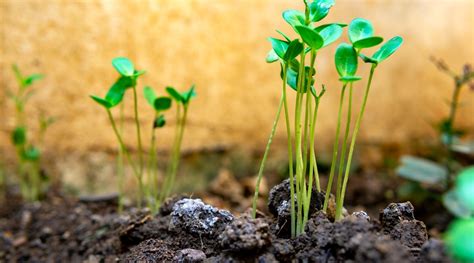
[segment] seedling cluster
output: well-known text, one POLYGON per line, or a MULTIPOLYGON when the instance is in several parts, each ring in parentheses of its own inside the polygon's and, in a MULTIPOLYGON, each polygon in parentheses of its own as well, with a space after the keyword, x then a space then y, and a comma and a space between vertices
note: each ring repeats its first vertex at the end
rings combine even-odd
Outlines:
POLYGON ((39 118, 38 129, 36 136, 32 135, 30 118, 25 111, 27 103, 34 93, 32 85, 44 77, 40 74, 33 74, 26 76, 23 75, 17 65, 13 65, 12 68, 18 83, 18 88, 15 92, 9 91, 8 95, 15 105, 15 126, 11 134, 11 138, 12 142, 15 147, 18 161, 18 173, 22 197, 26 200, 31 201, 38 201, 46 187, 45 181, 41 174, 40 159, 41 161, 41 147, 43 143, 45 133, 48 128, 54 121, 54 119, 41 114, 39 118))
POLYGON ((119 194, 119 210, 123 210, 123 190, 124 184, 123 161, 123 156, 130 165, 138 183, 138 196, 137 201, 140 208, 143 203, 143 197, 145 197, 146 203, 152 211, 156 212, 160 205, 172 191, 176 175, 178 169, 181 146, 183 138, 190 100, 196 96, 194 84, 188 91, 180 92, 172 87, 167 87, 166 91, 170 96, 157 96, 155 92, 151 87, 147 86, 143 89, 143 94, 146 100, 154 111, 154 118, 151 124, 151 130, 150 147, 147 162, 145 159, 142 141, 141 128, 138 107, 137 83, 138 79, 141 75, 145 74, 145 70, 136 70, 132 62, 126 58, 120 57, 113 59, 112 64, 120 75, 103 98, 97 96, 91 95, 92 99, 105 108, 111 125, 119 145, 119 160, 118 164, 119 176, 118 182, 119 194), (161 190, 159 192, 159 179, 157 159, 157 145, 156 130, 165 126, 166 122, 164 112, 171 109, 173 99, 177 105, 176 129, 171 158, 161 190), (137 140, 138 160, 134 160, 124 142, 123 121, 123 101, 126 91, 130 89, 133 91, 133 109, 137 140), (113 116, 111 109, 121 104, 120 119, 120 130, 113 116))
MULTIPOLYGON (((310 3, 304 0, 305 11, 289 10, 283 12, 283 18, 298 35, 297 39, 292 39, 281 31, 277 31, 284 39, 269 38, 272 48, 266 59, 267 63, 279 62, 281 66, 282 93, 276 116, 259 171, 253 205, 253 217, 256 213, 256 203, 258 195, 260 181, 262 177, 266 159, 276 130, 282 109, 284 110, 287 138, 291 203, 291 235, 295 236, 302 233, 309 216, 309 210, 313 186, 321 192, 315 145, 315 131, 319 106, 322 98, 326 91, 324 84, 317 88, 316 80, 317 74, 316 56, 326 47, 340 38, 347 24, 338 23, 320 24, 335 4, 334 0, 316 0, 310 3), (296 92, 295 113, 293 123, 290 119, 287 91, 288 86, 296 92), (296 168, 293 167, 293 158, 295 158, 296 168)), ((336 220, 341 219, 345 193, 350 173, 350 169, 357 136, 359 132, 374 74, 377 67, 400 47, 403 41, 401 37, 395 37, 387 41, 371 56, 361 53, 365 49, 375 47, 383 42, 383 37, 375 36, 371 22, 361 18, 355 18, 350 24, 348 28, 349 43, 342 43, 337 47, 334 58, 336 67, 341 84, 339 106, 337 117, 336 132, 328 184, 326 188, 323 211, 327 213, 334 177, 337 173, 336 194, 336 209, 335 216, 336 220), (352 116, 352 96, 354 83, 362 79, 357 74, 359 59, 370 66, 370 72, 359 112, 357 116, 351 136, 350 132, 352 116), (342 141, 342 147, 339 146, 343 107, 347 103, 347 114, 342 141), (348 89, 349 94, 346 103, 345 96, 348 89), (350 137, 351 139, 348 154, 347 148, 350 137)))

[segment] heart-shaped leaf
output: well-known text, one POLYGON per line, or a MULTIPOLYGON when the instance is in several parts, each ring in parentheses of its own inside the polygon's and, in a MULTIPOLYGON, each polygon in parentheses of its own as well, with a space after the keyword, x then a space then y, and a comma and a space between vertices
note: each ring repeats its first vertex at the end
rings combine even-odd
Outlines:
POLYGON ((313 22, 317 22, 321 20, 327 16, 331 7, 335 4, 334 0, 316 0, 309 5, 310 16, 310 20, 313 22))
POLYGON ((276 54, 282 59, 284 59, 285 54, 288 48, 288 43, 282 40, 270 37, 268 39, 271 43, 273 49, 276 54))
POLYGON ((282 15, 285 21, 293 27, 297 26, 298 25, 304 25, 305 23, 305 15, 301 12, 297 10, 285 10, 282 15))
POLYGON ((292 41, 289 43, 287 50, 284 55, 284 58, 283 58, 286 62, 291 60, 298 56, 303 50, 303 44, 296 39, 292 41))
POLYGON ((133 76, 135 72, 133 63, 127 58, 123 57, 113 58, 112 63, 113 67, 123 76, 127 76, 129 77, 133 76))
POLYGON ((354 48, 359 49, 368 48, 373 47, 383 42, 383 38, 381 37, 376 36, 374 37, 370 37, 362 39, 359 40, 353 43, 354 48))
POLYGON ((328 24, 324 24, 314 28, 315 31, 319 33, 319 32, 327 27, 334 25, 338 25, 342 28, 346 27, 347 25, 348 24, 338 23, 332 23, 328 24))
POLYGON ((332 24, 319 31, 319 35, 322 37, 324 42, 323 47, 327 46, 332 43, 336 41, 342 34, 343 30, 342 27, 337 24, 332 24))
POLYGON ((180 93, 174 88, 170 86, 167 86, 165 90, 176 102, 181 103, 185 100, 184 99, 180 93))
POLYGON ((91 95, 90 96, 91 98, 98 103, 104 107, 108 109, 112 107, 109 101, 106 100, 97 96, 91 95))
POLYGON ((154 100, 154 109, 157 111, 161 111, 169 109, 171 106, 172 101, 171 100, 169 97, 159 97, 154 100))
POLYGON ((359 40, 374 36, 373 35, 373 28, 371 22, 367 20, 360 18, 356 18, 350 23, 348 31, 350 40, 353 44, 359 40))
POLYGON ((306 26, 296 26, 295 29, 299 34, 302 38, 305 43, 309 45, 312 49, 317 50, 321 48, 323 46, 324 42, 323 38, 315 31, 312 29, 306 26))
POLYGON ((336 68, 341 78, 352 76, 354 76, 357 70, 358 62, 357 53, 354 48, 350 45, 346 43, 342 43, 336 48, 335 59, 336 68))
POLYGON ((279 57, 278 56, 273 49, 269 51, 266 57, 266 62, 268 63, 272 63, 278 61, 279 57))
POLYGON ((152 105, 150 106, 154 107, 155 99, 156 101, 157 97, 154 90, 149 86, 147 86, 143 89, 143 93, 145 98, 149 105, 152 105))
POLYGON ((11 135, 11 139, 14 145, 17 146, 22 145, 26 143, 26 128, 22 126, 20 127, 16 127, 13 131, 11 135))
POLYGON ((153 127, 156 128, 160 128, 165 126, 166 122, 164 115, 158 115, 160 116, 156 117, 153 123, 153 127))
POLYGON ((388 41, 383 45, 380 48, 377 52, 376 51, 372 57, 372 58, 378 61, 379 63, 383 61, 393 54, 402 44, 403 43, 403 39, 401 37, 397 36, 388 41))

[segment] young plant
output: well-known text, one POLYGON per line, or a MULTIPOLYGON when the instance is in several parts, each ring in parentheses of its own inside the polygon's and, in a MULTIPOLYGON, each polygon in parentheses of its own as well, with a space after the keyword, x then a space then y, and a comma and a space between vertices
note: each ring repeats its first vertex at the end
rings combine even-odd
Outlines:
POLYGON ((178 168, 180 156, 181 146, 184 134, 186 124, 189 105, 191 100, 196 96, 195 87, 193 84, 188 91, 182 92, 177 91, 174 87, 166 87, 166 91, 170 96, 176 103, 177 107, 176 114, 176 127, 174 140, 169 164, 168 165, 164 182, 162 188, 159 200, 160 204, 169 196, 173 188, 178 168))
POLYGON ((45 187, 41 174, 41 169, 40 165, 41 153, 40 149, 43 141, 44 134, 49 126, 54 121, 50 118, 47 118, 41 115, 39 121, 39 133, 34 139, 29 129, 28 117, 25 111, 26 104, 34 92, 30 87, 36 82, 44 77, 40 74, 33 74, 26 76, 23 75, 17 65, 13 65, 13 69, 18 83, 18 88, 16 92, 9 92, 9 96, 14 103, 16 112, 15 127, 11 134, 11 140, 16 149, 18 161, 18 172, 21 192, 24 199, 30 201, 38 201, 45 187))
MULTIPOLYGON (((321 192, 315 147, 315 131, 318 111, 321 98, 325 92, 324 84, 319 92, 315 89, 316 65, 316 56, 325 47, 334 42, 342 35, 343 29, 346 25, 341 23, 317 24, 328 15, 330 9, 335 4, 333 0, 317 0, 310 3, 304 0, 305 8, 305 13, 295 10, 288 10, 283 13, 283 18, 294 30, 300 38, 292 40, 282 32, 277 31, 284 39, 269 38, 272 48, 266 59, 269 63, 279 61, 281 65, 282 93, 276 116, 259 171, 253 203, 253 214, 255 218, 259 186, 263 173, 265 163, 276 129, 282 108, 286 109, 285 114, 288 148, 291 213, 291 233, 293 237, 303 232, 309 216, 309 210, 314 183, 318 192, 321 192), (295 113, 293 127, 291 127, 286 90, 287 85, 296 92, 295 113), (295 151, 296 167, 293 169, 293 150, 295 151), (292 128, 294 132, 294 142, 293 139, 292 128), (313 109, 312 102, 316 103, 313 109)), ((339 159, 338 185, 336 190, 338 211, 342 210, 345 191, 349 175, 349 169, 357 136, 364 111, 374 71, 378 64, 394 53, 401 43, 401 38, 397 37, 387 42, 370 58, 359 53, 362 49, 378 45, 384 40, 380 37, 373 36, 373 29, 368 21, 361 19, 355 19, 350 25, 349 34, 352 44, 341 44, 338 48, 335 55, 336 67, 342 83, 342 87, 336 132, 336 139, 333 150, 333 158, 324 207, 326 213, 338 156, 341 119, 345 90, 349 86, 349 105, 347 121, 343 143, 343 149, 339 159), (345 152, 350 128, 353 82, 362 79, 355 75, 359 56, 367 63, 371 63, 372 67, 361 110, 357 119, 353 133, 350 149, 346 159, 345 152), (344 166, 346 167, 344 177, 342 175, 344 166)), ((336 219, 340 219, 341 213, 336 213, 336 219)))

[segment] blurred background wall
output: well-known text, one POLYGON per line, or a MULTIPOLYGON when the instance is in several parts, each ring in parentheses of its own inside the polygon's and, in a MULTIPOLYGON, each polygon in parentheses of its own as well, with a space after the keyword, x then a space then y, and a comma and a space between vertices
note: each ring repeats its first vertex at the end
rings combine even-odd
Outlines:
MULTIPOLYGON (((89 94, 103 95, 118 75, 109 62, 116 56, 130 57, 139 69, 146 69, 147 73, 139 83, 140 90, 145 85, 150 85, 162 95, 167 84, 183 90, 196 83, 198 96, 190 106, 189 125, 185 135, 183 149, 192 150, 240 146, 251 150, 264 148, 276 110, 280 94, 279 65, 265 63, 265 56, 270 47, 267 36, 277 36, 275 29, 292 32, 280 16, 285 9, 302 8, 302 1, 286 0, 90 0, 0 0, 0 148, 12 155, 8 132, 13 128, 13 105, 6 98, 7 90, 13 90, 17 85, 10 65, 16 62, 25 73, 43 73, 46 77, 33 86, 37 91, 28 110, 30 119, 34 121, 40 110, 58 119, 46 136, 46 147, 49 157, 62 157, 72 154, 115 150, 116 141, 104 111, 89 98, 89 94)), ((414 137, 434 136, 432 124, 448 113, 445 101, 450 98, 453 83, 449 77, 439 72, 429 59, 432 55, 444 59, 455 71, 460 71, 465 62, 474 62, 474 0, 337 0, 336 5, 324 21, 350 23, 352 18, 363 17, 372 21, 377 34, 387 39, 400 34, 405 40, 403 47, 377 70, 361 133, 361 141, 396 143, 407 143, 414 137)), ((328 147, 333 139, 339 91, 333 57, 336 43, 319 54, 319 82, 327 85, 328 91, 322 103, 317 132, 318 144, 328 147)), ((463 106, 457 117, 458 125, 474 128, 474 93, 465 88, 462 95, 463 106)), ((141 121, 144 125, 144 136, 148 137, 152 113, 144 99, 140 98, 141 121)), ((164 150, 169 148, 172 138, 174 114, 169 113, 169 127, 158 134, 164 150)), ((280 125, 277 135, 276 148, 284 149, 284 126, 280 125)), ((130 145, 134 144, 134 130, 131 124, 125 136, 130 145)), ((356 87, 355 101, 360 101, 365 80, 356 87)), ((126 99, 127 116, 132 117, 131 101, 126 99)), ((361 71, 367 77, 365 68, 361 71)))

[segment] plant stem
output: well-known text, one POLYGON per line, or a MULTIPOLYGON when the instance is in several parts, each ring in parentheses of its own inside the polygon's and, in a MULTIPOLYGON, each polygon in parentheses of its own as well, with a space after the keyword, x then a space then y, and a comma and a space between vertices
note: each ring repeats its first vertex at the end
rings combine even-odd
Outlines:
POLYGON ((349 88, 348 104, 347 115, 345 131, 342 145, 341 152, 339 159, 339 164, 337 180, 336 191, 336 202, 338 202, 339 201, 341 192, 342 176, 344 166, 346 157, 347 144, 347 140, 348 140, 351 123, 352 111, 352 100, 353 86, 353 82, 351 82, 349 88))
POLYGON ((340 198, 336 205, 336 220, 341 219, 342 215, 342 210, 348 179, 354 150, 357 137, 365 110, 366 105, 373 77, 374 72, 376 67, 375 63, 371 68, 369 77, 362 104, 361 109, 357 118, 353 134, 352 136, 350 148, 348 156, 345 170, 343 183, 341 189, 341 193, 340 198))
MULTIPOLYGON (((133 87, 134 101, 134 111, 136 128, 137 136, 138 147, 139 165, 139 174, 138 178, 139 184, 139 195, 143 195, 144 193, 143 176, 143 165, 144 167, 143 158, 143 153, 142 146, 141 133, 139 120, 138 109, 138 97, 137 95, 136 86, 133 87)), ((141 207, 141 203, 142 197, 140 197, 139 200, 138 206, 141 207)))
MULTIPOLYGON (((455 78, 455 87, 450 104, 450 111, 448 119, 448 125, 449 123, 448 130, 447 139, 446 143, 447 153, 446 167, 448 171, 449 177, 452 177, 453 167, 452 168, 453 159, 452 152, 452 148, 454 141, 454 123, 458 105, 459 96, 462 85, 463 84, 459 82, 457 78, 455 78)), ((450 185, 448 182, 448 186, 450 185)))
MULTIPOLYGON (((124 176, 125 178, 124 169, 124 153, 122 147, 119 147, 117 162, 118 174, 118 186, 119 194, 118 207, 118 211, 120 214, 123 210, 124 204, 124 176)), ((124 103, 121 103, 120 107, 119 118, 119 130, 120 134, 123 134, 124 130, 124 103)))
MULTIPOLYGON (((155 213, 157 208, 157 170, 156 165, 157 167, 156 160, 156 137, 155 128, 152 124, 151 135, 151 141, 147 169, 148 173, 148 180, 147 195, 149 202, 153 202, 150 206, 153 213, 155 213)), ((155 112, 154 120, 158 116, 158 112, 155 112)))
POLYGON ((339 142, 340 130, 341 122, 342 110, 344 98, 344 96, 347 84, 345 82, 344 84, 341 93, 339 105, 337 124, 336 130, 335 141, 333 147, 333 151, 331 165, 330 173, 327 186, 323 208, 323 212, 327 213, 328 203, 329 203, 330 193, 332 189, 332 185, 334 177, 334 172, 336 164, 336 161, 338 153, 339 142))

